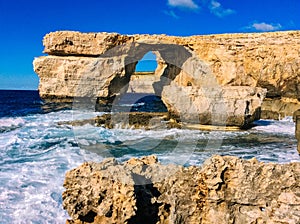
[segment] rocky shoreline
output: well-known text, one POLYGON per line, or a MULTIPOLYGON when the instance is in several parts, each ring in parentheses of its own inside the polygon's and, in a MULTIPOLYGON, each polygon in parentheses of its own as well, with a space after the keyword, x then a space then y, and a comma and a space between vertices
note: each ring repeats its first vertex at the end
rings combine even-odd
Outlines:
POLYGON ((177 128, 181 128, 182 126, 179 121, 177 121, 169 117, 169 115, 167 112, 163 113, 163 112, 159 113, 155 112, 120 112, 118 113, 106 113, 100 116, 91 119, 77 120, 72 121, 68 122, 59 122, 58 125, 63 125, 80 126, 84 125, 89 124, 93 126, 102 127, 110 129, 115 128, 139 128, 147 130, 177 128))
POLYGON ((161 165, 155 156, 149 156, 138 159, 133 158, 123 163, 118 162, 112 158, 106 159, 100 163, 87 162, 67 173, 64 184, 65 190, 63 194, 63 205, 73 220, 67 220, 67 223, 128 223, 132 224, 139 223, 225 223, 243 224, 248 223, 284 223, 295 224, 300 222, 300 163, 276 164, 259 162, 255 159, 244 160, 228 156, 214 156, 206 161, 202 167, 185 167, 174 165, 161 165))
POLYGON ((59 122, 56 124, 61 125, 69 125, 73 127, 87 125, 87 124, 98 127, 103 127, 109 129, 118 128, 127 129, 129 128, 151 130, 162 130, 175 128, 180 129, 188 129, 208 131, 232 131, 245 130, 252 127, 250 126, 243 127, 233 126, 202 125, 201 124, 185 123, 180 120, 180 119, 173 117, 172 118, 168 112, 118 112, 114 113, 104 113, 103 115, 97 116, 93 118, 87 119, 59 122))
MULTIPOLYGON (((34 59, 34 69, 40 78, 39 93, 44 100, 83 102, 79 107, 97 109, 110 112, 92 119, 60 123, 74 126, 88 124, 110 128, 118 126, 150 129, 161 128, 196 128, 209 126, 251 128, 252 122, 261 118, 270 119, 280 119, 291 114, 300 108, 300 82, 299 67, 300 31, 293 31, 247 34, 230 34, 184 37, 175 37, 163 35, 122 35, 115 33, 84 33, 68 31, 61 31, 47 34, 43 41, 47 55, 34 59), (123 95, 130 92, 150 92, 161 99, 167 109, 166 113, 117 112, 112 109, 123 95), (135 74, 136 63, 150 50, 157 56, 157 68, 153 74, 135 74)), ((159 164, 155 155, 138 159, 132 158, 122 164, 111 158, 99 163, 87 162, 67 173, 64 184, 63 205, 71 217, 68 223, 201 223, 300 223, 300 163, 276 164, 259 162, 255 159, 245 160, 234 157, 216 155, 205 162, 202 167, 187 167, 159 164)), ((296 126, 296 135, 299 140, 299 125, 296 126)), ((299 121, 299 116, 295 113, 295 119, 299 121)))

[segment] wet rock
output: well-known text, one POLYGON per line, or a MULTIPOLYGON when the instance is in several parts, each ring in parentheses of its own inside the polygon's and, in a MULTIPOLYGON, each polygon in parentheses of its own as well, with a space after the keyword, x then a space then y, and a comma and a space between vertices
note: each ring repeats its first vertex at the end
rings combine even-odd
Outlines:
POLYGON ((63 125, 82 126, 88 124, 94 126, 98 126, 108 128, 110 129, 115 128, 140 128, 148 130, 160 129, 181 128, 182 126, 180 122, 175 120, 171 118, 167 112, 160 112, 162 113, 156 112, 121 112, 117 113, 107 113, 97 117, 89 119, 69 121, 67 122, 59 122, 58 125, 63 125))
POLYGON ((255 159, 244 160, 229 156, 214 156, 206 161, 202 167, 185 167, 174 165, 162 165, 158 163, 155 155, 138 159, 131 159, 123 163, 119 163, 114 159, 107 159, 100 163, 86 163, 66 173, 64 186, 66 190, 63 194, 63 206, 68 212, 72 219, 68 223, 193 223, 286 223, 295 224, 300 222, 300 163, 278 164, 267 164, 259 162, 255 159))

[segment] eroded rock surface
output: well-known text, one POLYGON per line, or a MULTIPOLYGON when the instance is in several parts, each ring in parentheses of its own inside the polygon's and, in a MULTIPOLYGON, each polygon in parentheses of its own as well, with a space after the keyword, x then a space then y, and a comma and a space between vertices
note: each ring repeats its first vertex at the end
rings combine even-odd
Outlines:
POLYGON ((299 69, 300 61, 299 57, 300 39, 300 31, 271 32, 263 33, 229 34, 211 35, 184 37, 178 37, 162 35, 135 35, 129 36, 112 33, 91 33, 67 32, 54 32, 46 35, 43 42, 45 47, 44 52, 53 55, 62 55, 66 56, 73 55, 93 55, 98 56, 116 47, 114 50, 127 46, 147 44, 151 45, 160 44, 174 44, 183 46, 195 53, 202 60, 208 64, 217 78, 221 85, 258 86, 268 89, 268 96, 276 96, 289 97, 297 99, 300 98, 300 80, 299 69))
POLYGON ((299 100, 291 98, 281 97, 283 98, 278 98, 270 99, 272 98, 267 98, 263 101, 262 106, 263 111, 262 112, 261 117, 265 119, 281 120, 287 116, 292 116, 293 112, 294 112, 300 109, 300 104, 299 100))
POLYGON ((222 125, 227 124, 235 126, 247 126, 255 120, 260 120, 261 105, 266 93, 266 89, 243 86, 229 86, 217 88, 216 87, 195 89, 186 87, 184 89, 177 85, 172 84, 165 87, 162 93, 162 98, 170 112, 179 118, 182 122, 189 123, 196 123, 214 125, 222 125), (173 94, 178 93, 180 94, 173 94))
MULTIPOLYGON (((158 66, 150 88, 144 87, 145 91, 154 91, 155 95, 161 96, 168 108, 174 115, 187 117, 194 116, 187 113, 181 114, 185 109, 187 102, 197 105, 210 104, 214 103, 213 99, 206 97, 204 98, 212 102, 207 103, 198 91, 213 88, 218 89, 227 96, 231 96, 236 105, 229 105, 229 99, 224 99, 226 106, 226 111, 216 123, 222 123, 222 125, 232 125, 243 126, 257 118, 256 114, 247 115, 245 111, 257 111, 262 109, 264 118, 272 118, 293 115, 291 109, 300 108, 300 63, 299 59, 300 37, 300 31, 295 31, 241 34, 229 34, 183 37, 178 37, 162 35, 133 35, 127 36, 114 33, 85 33, 65 31, 60 31, 47 34, 44 39, 45 52, 50 55, 34 59, 34 69, 40 78, 39 92, 42 98, 47 99, 73 100, 74 98, 87 97, 93 98, 95 103, 106 104, 112 103, 115 97, 128 91, 128 85, 137 63, 147 52, 152 51, 157 57, 158 66), (260 97, 248 94, 247 99, 239 98, 240 93, 233 94, 232 88, 237 86, 255 88, 249 92, 259 92, 260 97), (266 96, 260 88, 266 88, 267 103, 258 103, 266 96), (170 96, 178 96, 179 101, 174 103, 170 96), (185 100, 184 106, 177 102, 185 100), (238 111, 233 108, 243 108, 238 111)), ((199 123, 210 124, 211 117, 219 117, 212 109, 199 114, 199 123)), ((137 85, 142 84, 136 80, 137 85)), ((237 92, 242 90, 238 87, 237 92)))
POLYGON ((66 190, 63 194, 63 205, 73 220, 67 220, 67 223, 165 223, 233 223, 237 224, 254 223, 284 223, 295 224, 300 222, 300 163, 280 164, 266 164, 259 162, 255 159, 244 160, 228 156, 214 156, 205 162, 202 167, 185 167, 173 165, 160 165, 155 156, 150 156, 139 159, 131 159, 121 164, 114 159, 107 159, 100 163, 86 163, 70 171, 66 175, 64 186, 66 190))

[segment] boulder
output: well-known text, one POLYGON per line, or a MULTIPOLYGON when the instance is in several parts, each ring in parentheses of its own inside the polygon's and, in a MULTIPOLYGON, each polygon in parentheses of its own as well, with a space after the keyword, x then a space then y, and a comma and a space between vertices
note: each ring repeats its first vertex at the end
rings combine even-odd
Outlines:
POLYGON ((129 74, 133 73, 135 69, 135 64, 125 64, 124 58, 120 57, 109 58, 91 57, 58 56, 45 56, 34 59, 34 66, 35 72, 39 74, 40 81, 39 88, 39 94, 44 99, 49 99, 53 100, 58 99, 66 101, 71 101, 75 98, 79 99, 85 97, 85 98, 100 99, 108 99, 113 95, 118 94, 122 92, 126 92, 125 86, 126 87, 130 79, 129 74))
POLYGON ((229 156, 214 156, 206 161, 202 167, 184 167, 176 165, 161 165, 155 156, 150 156, 139 159, 133 158, 123 163, 119 163, 114 159, 106 159, 100 163, 87 162, 67 173, 64 184, 65 190, 63 194, 63 205, 72 219, 66 223, 133 223, 233 223, 237 224, 252 223, 284 223, 295 224, 300 222, 300 190, 299 186, 300 178, 300 163, 281 164, 263 163, 259 162, 255 159, 245 160, 229 156))
POLYGON ((183 87, 172 84, 165 87, 162 93, 162 99, 172 115, 184 123, 223 126, 227 125, 232 126, 247 127, 255 120, 260 120, 261 106, 262 102, 266 94, 266 89, 244 86, 234 86, 216 87, 195 89, 191 87, 183 87))

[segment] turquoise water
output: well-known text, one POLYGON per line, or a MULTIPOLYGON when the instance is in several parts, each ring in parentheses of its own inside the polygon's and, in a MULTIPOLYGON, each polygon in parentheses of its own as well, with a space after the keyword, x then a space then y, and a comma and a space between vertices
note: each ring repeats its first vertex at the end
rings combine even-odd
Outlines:
POLYGON ((132 157, 156 154, 163 164, 174 163, 184 165, 200 165, 213 154, 232 155, 247 159, 255 157, 261 161, 283 163, 300 160, 296 150, 296 141, 294 137, 294 124, 290 118, 280 121, 258 121, 251 130, 230 132, 187 130, 172 129, 168 130, 152 130, 114 129, 110 130, 89 125, 78 127, 73 127, 69 125, 59 125, 58 123, 64 121, 72 121, 75 117, 90 118, 102 113, 70 109, 67 105, 53 105, 46 104, 39 99, 37 92, 6 92, 0 91, 4 97, 1 98, 0 137, 0 223, 64 223, 69 215, 63 210, 61 195, 64 189, 63 182, 66 171, 76 167, 85 161, 92 161, 101 162, 103 158, 112 156, 122 161, 132 157), (17 100, 15 93, 19 96, 17 100))

